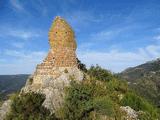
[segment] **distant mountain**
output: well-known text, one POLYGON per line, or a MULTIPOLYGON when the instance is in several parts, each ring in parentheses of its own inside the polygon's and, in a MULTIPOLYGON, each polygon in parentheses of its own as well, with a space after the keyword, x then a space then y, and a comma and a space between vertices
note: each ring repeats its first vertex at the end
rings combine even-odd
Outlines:
POLYGON ((24 86, 27 79, 29 75, 25 74, 21 74, 19 75, 0 75, 0 92, 2 99, 6 99, 8 94, 14 93, 15 92, 19 90, 24 86))
POLYGON ((158 106, 160 106, 160 59, 158 59, 156 60, 150 61, 141 65, 135 67, 129 68, 120 73, 119 76, 123 79, 127 80, 128 82, 130 87, 134 89, 137 93, 151 101, 158 106))

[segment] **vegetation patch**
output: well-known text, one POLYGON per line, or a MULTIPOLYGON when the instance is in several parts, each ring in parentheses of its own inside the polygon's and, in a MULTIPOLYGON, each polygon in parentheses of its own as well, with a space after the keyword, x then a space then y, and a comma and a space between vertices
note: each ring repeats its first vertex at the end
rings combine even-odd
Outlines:
POLYGON ((124 106, 129 106, 135 110, 138 111, 143 111, 147 113, 143 114, 143 116, 146 114, 151 116, 149 117, 156 119, 158 116, 157 109, 150 103, 146 101, 146 100, 132 92, 128 92, 123 98, 121 101, 121 105, 124 106))
POLYGON ((149 102, 145 99, 141 97, 130 89, 129 90, 127 82, 120 80, 114 75, 109 71, 104 69, 97 65, 98 66, 93 66, 87 70, 86 75, 87 76, 84 80, 80 82, 76 82, 74 75, 69 77, 71 81, 70 86, 65 89, 65 98, 63 107, 56 111, 56 114, 51 114, 49 110, 42 106, 43 101, 45 100, 45 96, 43 94, 31 93, 23 93, 19 95, 15 95, 11 97, 12 102, 11 109, 10 113, 7 115, 6 120, 58 120, 56 119, 63 120, 93 120, 113 119, 120 120, 127 116, 120 108, 122 106, 129 106, 133 109, 139 113, 138 116, 139 120, 158 120, 159 115, 156 107, 149 102))
POLYGON ((11 97, 12 102, 11 106, 11 110, 9 114, 8 112, 8 115, 7 115, 5 120, 57 120, 54 115, 51 114, 49 110, 42 106, 43 101, 45 100, 45 96, 42 94, 33 93, 31 92, 32 93, 28 93, 24 94, 26 93, 20 94, 21 95, 16 94, 11 97))
POLYGON ((81 83, 76 83, 73 79, 71 82, 71 86, 66 89, 66 95, 64 107, 61 109, 61 113, 60 115, 62 119, 73 120, 86 120, 99 119, 106 118, 111 119, 115 119, 119 120, 124 118, 125 114, 121 111, 120 106, 129 106, 133 109, 137 111, 142 111, 143 114, 139 114, 139 116, 138 116, 140 120, 154 120, 158 118, 158 113, 155 107, 147 101, 136 94, 131 90, 128 87, 127 83, 124 81, 119 80, 119 79, 110 72, 109 71, 104 69, 99 66, 93 66, 88 70, 87 71, 89 77, 84 79, 81 83), (149 117, 145 117, 148 115, 149 113, 149 117))

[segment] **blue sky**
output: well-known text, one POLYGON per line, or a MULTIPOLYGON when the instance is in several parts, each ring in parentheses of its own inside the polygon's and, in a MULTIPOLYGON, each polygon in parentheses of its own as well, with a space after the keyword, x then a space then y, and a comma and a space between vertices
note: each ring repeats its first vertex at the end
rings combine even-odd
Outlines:
POLYGON ((36 64, 40 63, 44 58, 46 56, 49 49, 48 38, 48 31, 56 15, 61 16, 66 19, 75 31, 77 43, 78 43, 77 54, 80 60, 88 66, 98 64, 105 68, 110 70, 113 72, 119 72, 129 67, 135 66, 160 57, 160 0, 44 0, 0 0, 0 74, 15 74, 32 73, 35 69, 36 64))

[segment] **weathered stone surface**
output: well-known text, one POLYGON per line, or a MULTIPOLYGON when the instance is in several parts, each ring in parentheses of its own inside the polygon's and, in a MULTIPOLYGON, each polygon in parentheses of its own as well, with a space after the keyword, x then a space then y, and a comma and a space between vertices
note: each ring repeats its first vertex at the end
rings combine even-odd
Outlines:
POLYGON ((10 111, 11 101, 12 100, 7 100, 7 102, 6 100, 0 108, 0 120, 3 120, 8 112, 10 111))
POLYGON ((138 120, 138 112, 137 112, 130 107, 128 106, 121 106, 120 109, 126 113, 125 119, 128 120, 138 120))
POLYGON ((42 76, 46 76, 45 77, 49 76, 54 78, 59 76, 60 74, 58 70, 58 73, 56 69, 60 67, 77 67, 76 53, 75 52, 77 47, 76 42, 74 37, 74 33, 72 29, 65 20, 59 17, 56 17, 53 23, 49 32, 49 37, 50 49, 48 54, 44 61, 41 64, 37 65, 36 70, 33 76, 33 82, 36 83, 40 83, 42 76))
MULTIPOLYGON (((74 37, 74 33, 72 29, 65 20, 59 17, 56 17, 54 22, 53 23, 49 32, 49 37, 50 49, 48 54, 41 64, 38 64, 34 73, 34 74, 29 77, 27 81, 25 86, 22 88, 21 92, 25 92, 25 93, 29 92, 33 92, 45 94, 46 98, 43 104, 46 108, 47 108, 53 113, 60 108, 63 104, 65 95, 64 90, 64 88, 70 85, 70 81, 73 79, 77 80, 77 82, 79 82, 83 80, 83 74, 78 68, 76 57, 76 53, 75 52, 77 47, 76 42, 74 37)), ((2 120, 6 114, 9 110, 11 101, 9 100, 4 103, 0 109, 0 116, 2 120)))
POLYGON ((60 47, 62 48, 66 47, 72 49, 74 49, 75 50, 77 46, 76 44, 74 32, 71 27, 65 20, 58 16, 59 17, 56 17, 53 23, 49 32, 49 41, 52 49, 56 49, 60 47))
POLYGON ((63 100, 65 95, 64 92, 64 88, 68 86, 69 86, 70 82, 73 78, 78 81, 82 81, 83 79, 83 74, 78 68, 76 57, 76 53, 75 53, 77 45, 74 37, 74 33, 72 29, 65 20, 59 17, 56 17, 54 22, 53 23, 49 32, 49 37, 50 49, 48 54, 41 64, 37 65, 36 70, 32 76, 28 79, 26 84, 24 88, 21 90, 24 92, 28 92, 30 91, 42 93, 46 95, 46 98, 43 104, 43 105, 49 109, 53 112, 54 112, 63 105, 63 100))
POLYGON ((61 68, 63 67, 59 68, 58 67, 55 71, 60 74, 59 75, 58 77, 56 76, 54 77, 49 75, 47 76, 34 76, 28 79, 26 86, 22 89, 22 92, 27 92, 31 91, 41 93, 46 95, 46 98, 43 104, 43 105, 49 109, 53 112, 54 112, 58 109, 63 105, 63 99, 65 96, 64 92, 64 88, 70 85, 70 81, 74 78, 74 79, 79 81, 79 82, 83 80, 83 74, 77 67, 61 68), (28 82, 32 79, 37 81, 41 81, 39 82, 28 82), (66 69, 69 72, 65 73, 66 69))

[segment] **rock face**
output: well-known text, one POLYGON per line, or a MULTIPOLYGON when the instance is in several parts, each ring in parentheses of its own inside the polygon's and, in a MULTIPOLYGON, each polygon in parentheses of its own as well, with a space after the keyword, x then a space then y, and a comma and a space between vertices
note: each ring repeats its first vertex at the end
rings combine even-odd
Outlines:
POLYGON ((74 79, 78 81, 82 81, 83 79, 83 74, 78 68, 76 57, 76 53, 75 53, 77 45, 74 37, 74 33, 72 29, 65 20, 60 17, 56 17, 53 23, 49 32, 49 37, 50 49, 48 54, 44 61, 41 64, 37 65, 36 70, 32 76, 28 79, 26 85, 22 88, 22 92, 31 92, 29 91, 35 92, 42 93, 46 95, 46 98, 43 104, 46 107, 52 111, 53 113, 59 108, 63 105, 63 100, 65 95, 64 92, 64 88, 69 85, 71 80, 74 79))
POLYGON ((9 112, 11 104, 11 100, 7 100, 7 102, 6 100, 0 108, 0 120, 3 120, 8 112, 9 112))
POLYGON ((130 107, 128 106, 121 106, 120 109, 126 113, 125 119, 128 120, 138 120, 138 112, 137 112, 130 107))

